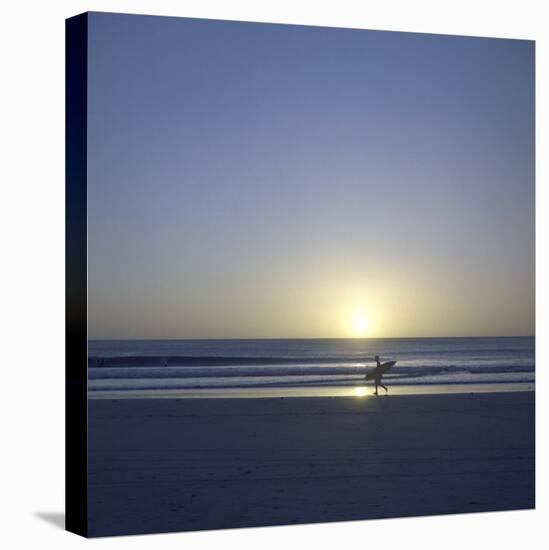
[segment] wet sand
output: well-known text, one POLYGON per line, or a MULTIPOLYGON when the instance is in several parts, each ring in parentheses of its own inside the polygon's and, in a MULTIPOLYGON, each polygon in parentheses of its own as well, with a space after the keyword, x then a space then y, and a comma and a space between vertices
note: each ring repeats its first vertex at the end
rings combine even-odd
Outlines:
POLYGON ((90 536, 98 536, 351 520, 533 508, 534 504, 534 391, 339 397, 216 399, 91 399, 89 403, 89 500, 90 536))

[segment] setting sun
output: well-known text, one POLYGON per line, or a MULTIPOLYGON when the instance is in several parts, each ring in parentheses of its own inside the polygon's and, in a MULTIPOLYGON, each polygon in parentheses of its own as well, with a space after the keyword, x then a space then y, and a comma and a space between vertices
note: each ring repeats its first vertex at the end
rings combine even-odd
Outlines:
POLYGON ((363 337, 367 335, 370 327, 369 319, 363 314, 355 316, 353 320, 352 326, 353 332, 356 337, 363 337))

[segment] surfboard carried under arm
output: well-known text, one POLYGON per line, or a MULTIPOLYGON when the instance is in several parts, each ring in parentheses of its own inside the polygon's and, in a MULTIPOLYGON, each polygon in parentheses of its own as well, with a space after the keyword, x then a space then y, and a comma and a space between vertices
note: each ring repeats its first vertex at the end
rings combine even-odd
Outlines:
POLYGON ((379 376, 379 377, 383 375, 397 363, 397 361, 390 361, 383 363, 377 367, 372 371, 365 376, 366 381, 367 380, 371 380, 379 376))

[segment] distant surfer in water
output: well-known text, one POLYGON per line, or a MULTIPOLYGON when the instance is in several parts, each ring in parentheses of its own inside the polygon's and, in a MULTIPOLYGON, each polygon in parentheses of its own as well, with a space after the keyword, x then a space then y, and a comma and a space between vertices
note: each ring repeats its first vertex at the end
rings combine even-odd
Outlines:
POLYGON ((396 363, 394 362, 384 363, 383 366, 380 362, 379 356, 377 355, 375 356, 376 368, 365 376, 366 380, 370 380, 373 379, 375 384, 375 390, 374 395, 378 395, 378 385, 385 389, 386 393, 388 393, 388 388, 381 382, 383 374, 396 363))

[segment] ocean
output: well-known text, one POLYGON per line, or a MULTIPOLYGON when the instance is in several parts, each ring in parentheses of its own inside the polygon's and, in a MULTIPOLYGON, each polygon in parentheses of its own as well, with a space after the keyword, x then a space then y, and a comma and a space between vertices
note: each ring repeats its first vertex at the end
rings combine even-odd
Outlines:
POLYGON ((398 363, 383 377, 384 384, 391 386, 465 385, 482 384, 535 384, 535 337, 491 337, 487 338, 407 338, 339 339, 161 340, 91 340, 88 344, 88 392, 90 396, 127 395, 146 392, 150 395, 197 393, 217 391, 285 389, 294 391, 317 388, 353 388, 365 385, 364 376, 375 366, 374 357, 379 354, 382 362, 394 359, 398 363))

